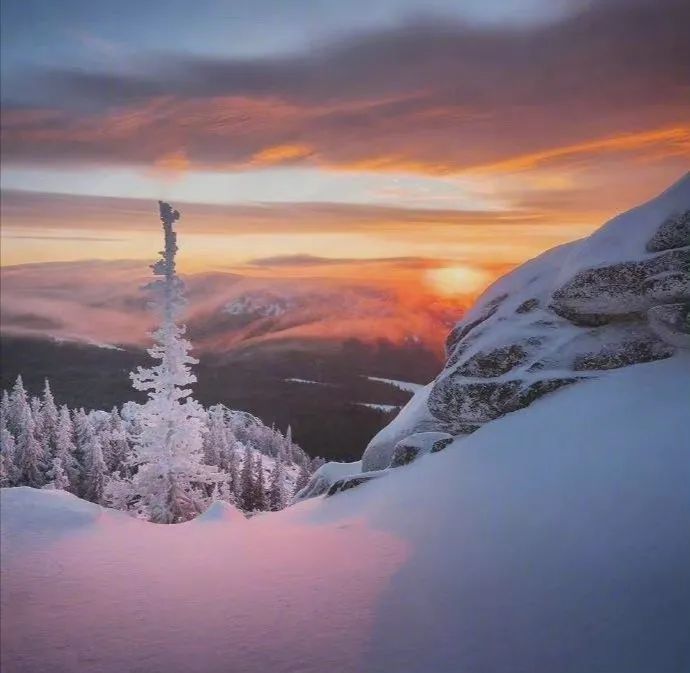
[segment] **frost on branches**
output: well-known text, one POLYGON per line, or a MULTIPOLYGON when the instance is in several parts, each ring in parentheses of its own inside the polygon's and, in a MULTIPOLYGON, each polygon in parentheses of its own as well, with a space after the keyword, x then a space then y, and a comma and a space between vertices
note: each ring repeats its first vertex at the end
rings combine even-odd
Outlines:
POLYGON ((191 398, 190 385, 197 381, 190 368, 198 361, 189 354, 191 345, 184 337, 185 327, 178 322, 184 303, 182 282, 175 270, 177 243, 173 226, 180 216, 167 203, 159 203, 166 245, 152 268, 156 279, 146 287, 153 295, 153 305, 160 315, 160 326, 153 334, 154 345, 148 352, 155 362, 150 368, 139 368, 131 374, 134 388, 148 393, 148 400, 142 405, 130 402, 109 412, 57 407, 47 380, 39 396, 30 397, 20 376, 10 393, 4 392, 0 404, 0 486, 29 486, 67 490, 82 498, 127 511, 155 522, 172 523, 190 520, 215 500, 227 501, 248 512, 285 508, 299 485, 318 467, 292 440, 289 427, 285 436, 250 414, 216 405, 207 410, 191 398))
POLYGON ((200 502, 206 487, 223 480, 216 468, 202 463, 203 451, 203 409, 192 397, 188 386, 196 381, 190 367, 198 361, 188 354, 192 345, 184 337, 185 327, 177 322, 184 304, 182 280, 176 274, 175 257, 178 250, 173 226, 180 214, 167 203, 159 202, 165 246, 160 259, 151 267, 154 275, 160 277, 147 286, 154 296, 154 306, 160 311, 161 325, 153 334, 154 346, 147 351, 158 364, 148 368, 139 367, 131 376, 134 388, 148 393, 148 401, 140 407, 138 419, 141 431, 136 438, 131 462, 138 468, 131 480, 132 490, 140 508, 152 522, 173 523, 188 520, 202 511, 200 502))

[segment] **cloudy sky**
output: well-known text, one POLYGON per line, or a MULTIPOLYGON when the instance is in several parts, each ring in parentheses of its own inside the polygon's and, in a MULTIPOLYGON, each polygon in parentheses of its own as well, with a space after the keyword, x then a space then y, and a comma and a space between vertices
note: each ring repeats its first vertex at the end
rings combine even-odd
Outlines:
POLYGON ((239 270, 257 276, 374 276, 375 260, 391 259, 380 266, 382 277, 404 276, 413 258, 420 278, 439 293, 474 294, 497 274, 551 246, 585 235, 608 217, 659 192, 688 169, 690 153, 690 5, 684 0, 169 0, 98 2, 92 0, 4 0, 2 7, 2 264, 96 259, 150 259, 158 249, 156 199, 172 200, 181 210, 182 268, 187 271, 239 270))

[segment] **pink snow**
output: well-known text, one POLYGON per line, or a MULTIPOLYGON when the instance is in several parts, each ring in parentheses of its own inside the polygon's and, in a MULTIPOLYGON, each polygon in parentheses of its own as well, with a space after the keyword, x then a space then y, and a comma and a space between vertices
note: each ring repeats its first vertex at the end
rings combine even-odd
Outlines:
POLYGON ((21 488, 2 491, 2 669, 4 673, 135 673, 532 673, 536 671, 672 672, 686 670, 690 657, 690 488, 690 447, 687 442, 687 406, 690 399, 690 357, 685 355, 654 363, 632 366, 557 392, 488 425, 444 449, 343 494, 306 501, 281 512, 260 514, 247 521, 219 518, 169 526, 149 524, 79 500, 67 494, 21 488))

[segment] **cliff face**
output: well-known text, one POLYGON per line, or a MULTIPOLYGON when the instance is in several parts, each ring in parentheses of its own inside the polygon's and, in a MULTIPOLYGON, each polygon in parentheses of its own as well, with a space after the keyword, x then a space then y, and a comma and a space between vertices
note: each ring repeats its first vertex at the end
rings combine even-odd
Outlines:
POLYGON ((585 379, 606 376, 610 370, 674 356, 681 349, 690 349, 690 173, 657 198, 611 220, 589 237, 548 251, 495 282, 449 335, 446 343, 447 361, 438 378, 417 393, 395 420, 372 439, 363 456, 362 471, 379 470, 409 462, 422 453, 441 450, 450 438, 472 433, 484 424, 532 404, 535 400, 585 379))

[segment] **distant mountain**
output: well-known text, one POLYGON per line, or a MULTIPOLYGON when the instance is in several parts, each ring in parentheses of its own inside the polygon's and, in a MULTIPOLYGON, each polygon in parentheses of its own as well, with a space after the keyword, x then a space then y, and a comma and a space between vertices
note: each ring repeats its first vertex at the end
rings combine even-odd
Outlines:
MULTIPOLYGON (((423 287, 387 280, 364 281, 338 279, 243 276, 231 273, 202 273, 185 276, 188 303, 185 319, 190 337, 197 351, 219 355, 269 344, 272 348, 294 348, 298 342, 315 344, 317 348, 330 347, 352 338, 371 344, 383 339, 394 344, 416 344, 441 353, 443 335, 462 312, 467 298, 440 298, 423 287)), ((125 347, 145 347, 154 319, 141 288, 151 280, 146 263, 130 261, 90 262, 31 264, 2 268, 0 272, 2 285, 1 328, 3 335, 57 339, 76 343, 125 347)))
MULTIPOLYGON (((252 277, 229 273, 205 273, 186 276, 188 302, 185 319, 195 355, 199 357, 197 396, 205 404, 223 403, 255 414, 268 424, 275 423, 283 430, 291 424, 295 438, 310 454, 345 460, 358 457, 369 440, 411 395, 368 376, 417 382, 428 380, 441 365, 443 336, 462 312, 464 299, 440 299, 423 288, 384 281, 252 277), (299 380, 313 380, 329 384, 317 387, 305 385, 299 380)), ((0 320, 3 352, 2 379, 5 387, 21 372, 29 388, 39 390, 44 377, 49 377, 58 398, 70 404, 102 409, 135 397, 127 373, 147 359, 145 352, 154 318, 142 288, 151 279, 146 263, 130 261, 31 264, 0 269, 2 292, 0 320)))

